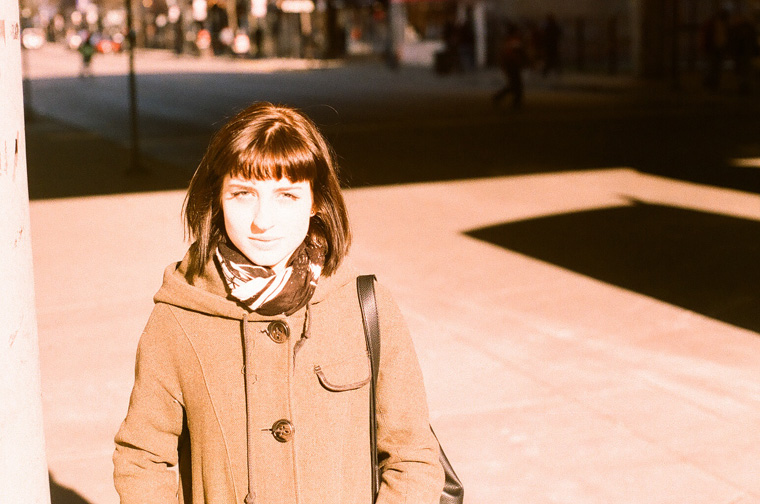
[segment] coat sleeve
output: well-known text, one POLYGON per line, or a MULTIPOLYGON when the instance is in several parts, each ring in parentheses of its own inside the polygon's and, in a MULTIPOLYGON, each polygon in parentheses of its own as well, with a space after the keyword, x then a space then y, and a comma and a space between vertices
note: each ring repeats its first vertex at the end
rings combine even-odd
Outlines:
POLYGON ((421 371, 407 326, 399 309, 386 290, 378 285, 377 294, 381 341, 380 365, 376 395, 377 433, 378 454, 382 475, 377 504, 397 504, 401 503, 438 504, 444 483, 444 472, 439 460, 439 446, 430 428, 427 403, 421 371))
POLYGON ((116 447, 113 456, 115 486, 123 504, 149 503, 153 504, 178 503, 178 440, 182 431, 184 411, 177 367, 174 356, 176 336, 179 328, 168 306, 159 304, 154 309, 138 344, 135 371, 135 380, 130 399, 128 412, 115 438, 116 447))

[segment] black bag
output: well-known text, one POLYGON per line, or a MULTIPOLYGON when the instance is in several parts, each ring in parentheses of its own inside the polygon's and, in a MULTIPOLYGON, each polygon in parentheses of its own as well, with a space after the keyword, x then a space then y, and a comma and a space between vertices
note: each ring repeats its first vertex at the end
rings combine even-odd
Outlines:
MULTIPOLYGON (((370 435, 372 463, 372 489, 373 501, 376 500, 380 482, 380 473, 377 461, 375 397, 375 389, 379 367, 380 347, 380 341, 379 324, 374 285, 375 275, 364 275, 357 277, 357 291, 361 309, 368 352, 370 356, 372 376, 370 384, 370 435)), ((440 499, 440 504, 463 504, 463 487, 439 443, 440 460, 445 472, 445 484, 440 499)))

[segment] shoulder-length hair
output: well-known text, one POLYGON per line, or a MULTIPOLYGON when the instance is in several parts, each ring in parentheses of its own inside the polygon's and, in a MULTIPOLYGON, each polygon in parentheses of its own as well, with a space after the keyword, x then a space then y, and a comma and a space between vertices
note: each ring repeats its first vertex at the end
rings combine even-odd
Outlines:
POLYGON ((338 178, 337 169, 332 150, 313 122, 300 112, 290 107, 258 101, 241 111, 214 134, 204 155, 190 182, 183 206, 186 233, 194 242, 190 249, 189 277, 202 274, 215 249, 225 232, 221 200, 221 191, 224 178, 228 176, 262 180, 286 178, 293 182, 310 181, 315 214, 311 219, 307 239, 326 242, 327 250, 323 272, 327 277, 334 272, 348 252, 351 240, 348 217, 338 178))

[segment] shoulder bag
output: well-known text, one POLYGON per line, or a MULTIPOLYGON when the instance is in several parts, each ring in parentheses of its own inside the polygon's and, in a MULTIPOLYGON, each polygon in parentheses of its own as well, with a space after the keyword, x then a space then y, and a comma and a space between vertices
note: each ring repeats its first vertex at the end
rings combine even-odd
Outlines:
MULTIPOLYGON (((376 500, 380 483, 380 473, 378 465, 376 434, 375 392, 379 366, 380 354, 380 336, 379 323, 374 284, 375 275, 363 275, 357 277, 357 291, 362 314, 367 347, 370 358, 372 377, 370 384, 370 435, 372 466, 372 487, 373 502, 376 500)), ((439 443, 440 460, 445 472, 445 483, 440 499, 440 504, 463 504, 463 487, 439 443)))

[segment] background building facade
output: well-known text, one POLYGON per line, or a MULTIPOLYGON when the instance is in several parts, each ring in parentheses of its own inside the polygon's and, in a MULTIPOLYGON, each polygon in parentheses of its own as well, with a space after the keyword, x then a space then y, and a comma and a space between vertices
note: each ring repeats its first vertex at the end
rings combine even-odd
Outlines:
MULTIPOLYGON (((466 70, 496 65, 499 42, 508 24, 520 26, 527 43, 540 60, 540 43, 548 14, 554 15, 561 34, 558 50, 564 68, 576 71, 626 72, 647 77, 666 78, 684 70, 696 70, 707 64, 709 42, 706 38, 713 15, 725 11, 731 24, 736 24, 743 18, 754 28, 755 38, 760 21, 760 0, 538 0, 131 0, 137 46, 170 48, 179 53, 271 57, 340 58, 349 55, 385 55, 391 63, 436 66, 441 53, 455 51, 462 57, 458 64, 466 70), (451 49, 454 38, 459 47, 451 49)), ((23 25, 43 30, 50 41, 64 40, 74 47, 84 32, 96 32, 120 46, 125 37, 125 4, 120 0, 21 0, 23 25)))

